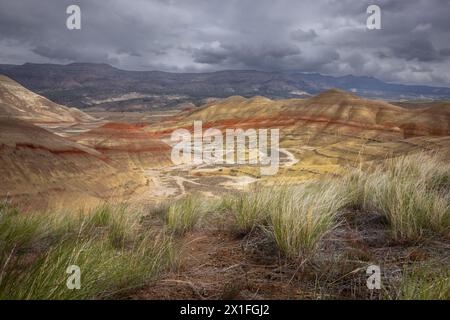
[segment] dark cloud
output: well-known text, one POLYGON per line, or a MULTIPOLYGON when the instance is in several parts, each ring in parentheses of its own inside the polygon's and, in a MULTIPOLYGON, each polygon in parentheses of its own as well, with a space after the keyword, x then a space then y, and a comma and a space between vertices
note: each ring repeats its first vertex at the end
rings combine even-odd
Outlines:
POLYGON ((409 61, 416 60, 422 62, 429 62, 439 60, 441 56, 438 50, 436 49, 431 41, 427 39, 419 38, 421 39, 407 39, 406 41, 402 41, 396 44, 392 48, 392 52, 396 57, 405 59, 409 61))
POLYGON ((307 31, 305 31, 301 29, 297 29, 297 30, 291 32, 291 38, 294 40, 301 41, 299 42, 306 41, 310 41, 316 38, 317 37, 317 33, 314 30, 310 29, 307 31))
POLYGON ((118 0, 93 1, 89 0, 0 0, 0 63, 48 62, 55 63, 84 62, 106 62, 120 68, 133 70, 156 69, 171 71, 208 71, 224 69, 247 69, 311 71, 337 75, 349 74, 374 76, 389 81, 450 86, 450 4, 448 0, 416 0, 410 1, 388 0, 318 0, 314 1, 290 0, 136 0, 132 1, 118 0), (67 5, 79 4, 82 11, 82 31, 69 31, 65 26, 67 5), (371 3, 381 6, 382 30, 369 31, 365 27, 367 16, 366 9, 371 3))
POLYGON ((230 53, 218 43, 214 43, 209 45, 205 45, 200 48, 194 48, 192 51, 192 55, 195 62, 203 64, 208 64, 212 65, 219 64, 223 63, 227 58, 230 53))
POLYGON ((439 50, 439 55, 442 57, 450 57, 450 48, 444 48, 439 50))
POLYGON ((43 57, 63 62, 70 62, 79 60, 82 61, 87 61, 96 63, 100 63, 104 62, 114 64, 118 63, 118 59, 110 58, 106 53, 102 52, 93 52, 93 51, 67 47, 68 48, 40 46, 31 49, 32 52, 43 57))

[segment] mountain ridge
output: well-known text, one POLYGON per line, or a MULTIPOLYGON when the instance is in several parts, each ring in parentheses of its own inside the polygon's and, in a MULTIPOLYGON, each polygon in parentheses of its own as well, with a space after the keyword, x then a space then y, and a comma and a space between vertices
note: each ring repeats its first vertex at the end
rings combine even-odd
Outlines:
POLYGON ((114 111, 160 109, 175 107, 191 102, 198 106, 204 104, 210 98, 226 98, 230 96, 239 95, 248 98, 254 96, 264 96, 271 99, 304 98, 334 88, 351 92, 363 97, 390 100, 439 100, 450 99, 450 88, 388 83, 372 77, 348 75, 339 77, 310 73, 289 71, 226 70, 202 73, 175 73, 160 71, 129 71, 116 68, 107 64, 73 63, 67 65, 26 63, 22 65, 0 65, 0 72, 13 79, 29 89, 42 95, 60 104, 81 108, 97 107, 114 111))

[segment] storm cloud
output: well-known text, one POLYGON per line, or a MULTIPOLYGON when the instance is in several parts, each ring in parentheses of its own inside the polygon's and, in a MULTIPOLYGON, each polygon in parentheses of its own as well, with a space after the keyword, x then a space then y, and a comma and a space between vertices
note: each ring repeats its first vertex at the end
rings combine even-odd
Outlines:
POLYGON ((358 75, 375 76, 385 81, 450 86, 450 2, 446 0, 374 0, 370 1, 350 0, 318 0, 312 1, 290 0, 108 0, 103 1, 31 0, 0 0, 0 64, 21 64, 27 62, 48 63, 95 62, 108 63, 119 68, 131 70, 157 70, 181 72, 198 72, 228 69, 283 70, 314 72, 335 75, 358 75), (82 15, 82 30, 67 30, 66 25, 66 7, 72 4, 80 5, 82 15), (381 7, 382 30, 370 30, 366 29, 367 7, 375 3, 381 7))

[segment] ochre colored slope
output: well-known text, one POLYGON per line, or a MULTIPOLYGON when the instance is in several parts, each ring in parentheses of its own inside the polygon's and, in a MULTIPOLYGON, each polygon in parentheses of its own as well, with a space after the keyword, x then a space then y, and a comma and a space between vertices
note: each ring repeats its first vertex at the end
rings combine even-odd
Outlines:
POLYGON ((449 108, 437 107, 421 110, 405 109, 383 101, 363 99, 345 92, 333 89, 306 100, 300 99, 279 100, 275 101, 261 97, 247 99, 240 97, 232 97, 216 103, 207 105, 186 115, 179 123, 186 124, 195 120, 200 120, 204 122, 227 125, 234 124, 246 125, 246 123, 258 126, 271 125, 269 126, 304 125, 311 126, 325 124, 352 128, 360 128, 366 130, 375 130, 397 132, 406 137, 425 135, 450 135, 449 118, 449 108))
POLYGON ((143 130, 142 126, 111 123, 97 120, 73 108, 68 108, 54 103, 28 90, 6 77, 0 76, 0 172, 2 179, 0 198, 8 197, 21 205, 36 207, 55 206, 90 205, 102 200, 114 199, 125 200, 141 188, 152 188, 151 182, 143 175, 144 168, 162 163, 167 163, 170 151, 167 145, 143 130))
POLYGON ((139 175, 119 170, 111 164, 111 160, 104 155, 93 149, 65 139, 37 126, 15 119, 0 119, 0 175, 2 179, 0 186, 0 194, 11 199, 22 206, 39 207, 44 208, 48 205, 55 206, 92 205, 100 200, 113 199, 119 196, 132 193, 144 184, 145 180, 139 175))
MULTIPOLYGON (((256 97, 248 99, 241 97, 231 97, 218 102, 214 102, 192 111, 180 114, 177 118, 148 129, 155 135, 168 136, 176 128, 192 129, 193 121, 203 121, 203 128, 214 127, 223 130, 227 128, 280 128, 280 146, 291 152, 299 162, 288 168, 281 168, 276 178, 294 177, 304 179, 314 178, 324 173, 338 174, 348 166, 356 166, 365 161, 379 160, 404 153, 439 150, 445 153, 450 153, 450 115, 448 105, 437 105, 432 107, 412 109, 399 107, 384 101, 363 99, 349 93, 338 90, 330 90, 309 99, 272 100, 262 97, 256 97)), ((254 172, 250 169, 245 172, 254 172)))
POLYGON ((80 122, 94 120, 90 116, 74 108, 69 108, 55 103, 25 88, 16 82, 6 76, 0 75, 0 117, 6 117, 24 120, 36 123, 80 122))
POLYGON ((126 166, 137 167, 162 166, 170 163, 170 146, 160 140, 152 134, 145 130, 146 125, 121 123, 108 123, 102 126, 76 136, 71 137, 71 139, 96 150, 111 159, 116 161, 117 165, 121 167, 126 166))
MULTIPOLYGON (((354 95, 337 90, 330 90, 309 99, 270 100, 264 97, 245 98, 237 96, 214 102, 193 110, 186 110, 168 120, 151 124, 139 124, 93 121, 83 125, 84 118, 77 119, 72 113, 67 114, 68 108, 51 105, 48 101, 43 102, 33 94, 30 99, 26 90, 18 88, 13 96, 3 93, 3 100, 18 107, 8 109, 9 114, 0 118, 0 158, 1 172, 4 182, 0 188, 0 193, 3 197, 8 196, 23 203, 40 199, 46 204, 55 199, 67 205, 76 202, 85 204, 113 197, 122 200, 131 198, 156 199, 159 194, 171 194, 172 190, 185 192, 184 180, 193 178, 189 188, 198 188, 203 185, 205 190, 212 189, 194 179, 208 179, 208 175, 228 176, 247 175, 264 183, 277 183, 281 180, 299 181, 318 177, 324 174, 338 175, 350 167, 359 166, 362 162, 382 160, 397 155, 423 151, 439 151, 450 156, 450 109, 448 104, 433 105, 425 108, 404 108, 382 101, 362 99, 354 95), (218 172, 184 168, 174 168, 170 158, 170 148, 166 141, 177 127, 191 129, 194 121, 202 121, 204 129, 213 127, 224 130, 230 128, 276 128, 280 130, 280 153, 282 165, 276 176, 259 177, 257 168, 245 165, 234 168, 223 168, 218 172), (51 132, 37 126, 50 119, 61 121, 76 121, 68 126, 57 126, 57 135, 53 127, 45 125, 51 132), (47 103, 51 110, 51 115, 42 111, 47 103), (31 107, 32 102, 40 108, 31 107)), ((212 186, 218 187, 217 181, 211 180, 212 186)))

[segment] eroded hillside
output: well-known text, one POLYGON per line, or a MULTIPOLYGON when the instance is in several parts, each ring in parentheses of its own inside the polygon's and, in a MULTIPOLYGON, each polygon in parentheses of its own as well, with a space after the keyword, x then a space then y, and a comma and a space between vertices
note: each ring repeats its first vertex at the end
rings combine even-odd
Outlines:
POLYGON ((96 119, 80 111, 59 105, 31 92, 8 78, 2 77, 0 83, 0 157, 3 182, 0 190, 2 197, 8 197, 33 206, 39 198, 39 205, 88 205, 107 200, 153 203, 169 198, 179 197, 187 193, 202 193, 206 196, 220 195, 227 191, 246 188, 256 183, 264 184, 297 183, 329 174, 340 175, 349 169, 394 156, 422 151, 439 151, 450 156, 450 105, 446 103, 420 108, 403 108, 383 101, 363 99, 339 90, 330 90, 308 99, 273 100, 263 97, 246 98, 235 96, 176 114, 155 122, 128 122, 125 114, 121 122, 96 119), (232 129, 280 129, 280 168, 275 176, 261 176, 259 167, 254 165, 198 164, 174 165, 171 160, 171 134, 175 129, 184 128, 192 131, 194 121, 202 121, 203 128, 232 129))
POLYGON ((147 133, 125 129, 124 125, 108 123, 100 119, 96 119, 78 110, 56 104, 22 87, 14 81, 2 76, 0 82, 0 170, 2 178, 0 189, 1 197, 10 199, 26 208, 92 206, 104 200, 122 201, 137 193, 141 189, 151 187, 151 183, 142 173, 142 166, 156 165, 164 160, 163 155, 167 153, 168 146, 158 140, 150 139, 147 133))
MULTIPOLYGON (((157 126, 147 129, 168 139, 170 132, 176 128, 192 129, 193 121, 202 121, 204 128, 214 127, 223 130, 227 128, 280 128, 280 157, 290 164, 281 166, 278 175, 264 179, 272 182, 281 179, 292 178, 296 181, 315 178, 327 173, 338 174, 349 167, 354 167, 366 162, 380 160, 394 156, 413 152, 434 150, 450 154, 450 104, 444 104, 427 108, 405 109, 383 101, 363 99, 351 94, 337 90, 331 90, 309 99, 272 100, 262 97, 246 98, 235 96, 219 102, 214 102, 192 111, 186 112, 157 126)), ((199 170, 193 170, 190 174, 206 176, 230 173, 258 178, 257 169, 250 167, 241 166, 238 170, 230 168, 203 168, 199 170)))

